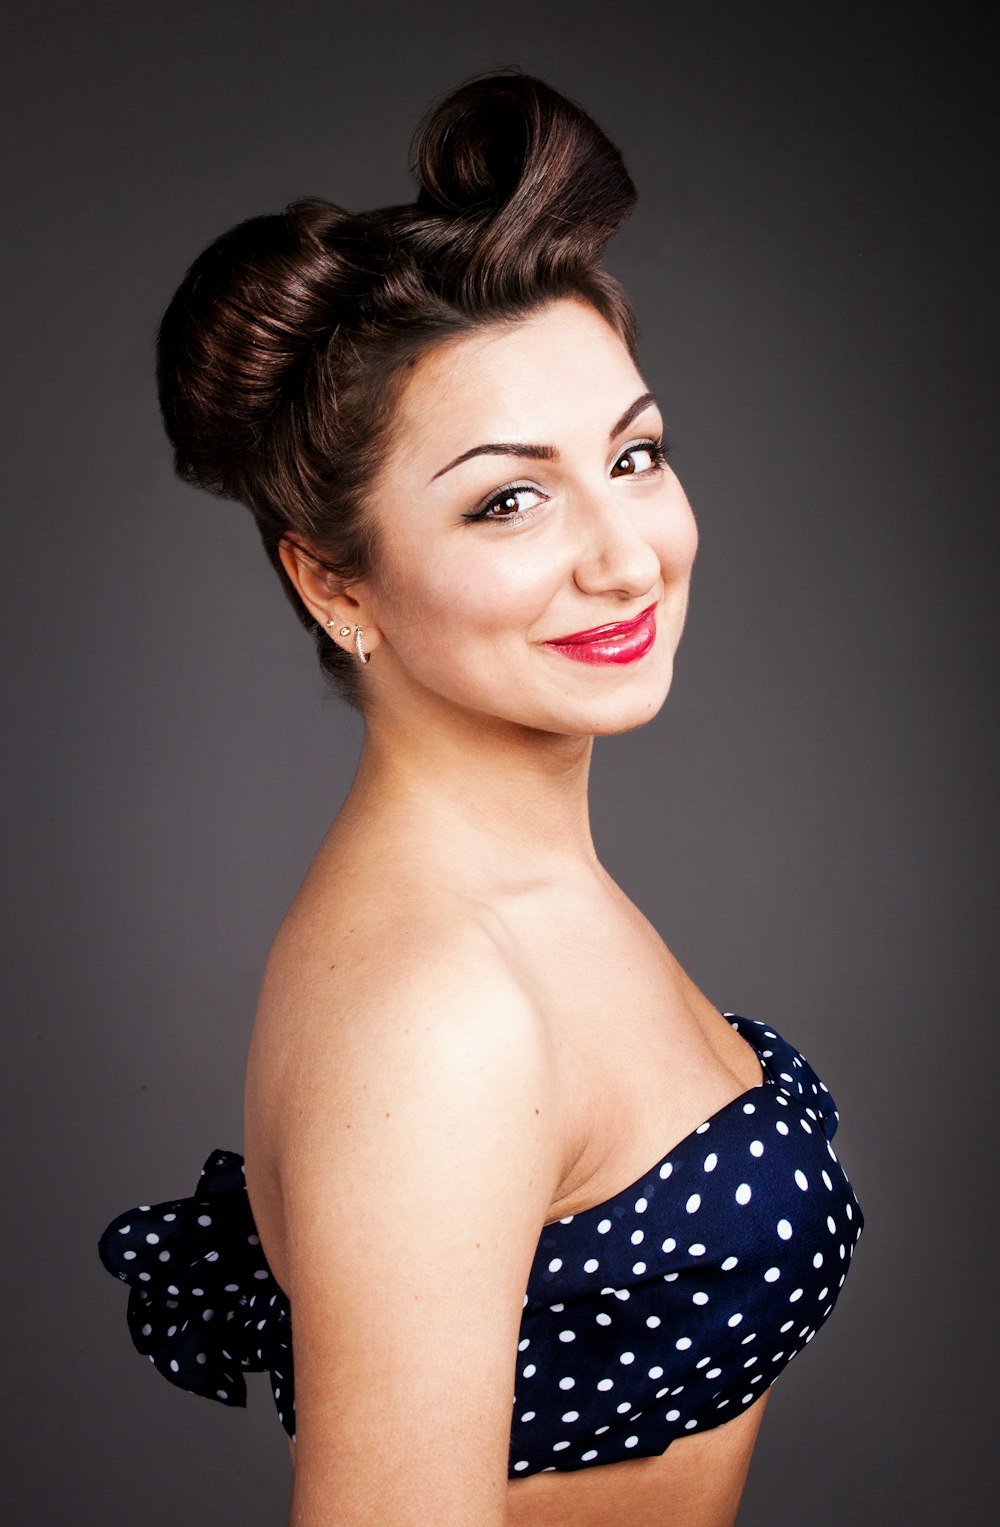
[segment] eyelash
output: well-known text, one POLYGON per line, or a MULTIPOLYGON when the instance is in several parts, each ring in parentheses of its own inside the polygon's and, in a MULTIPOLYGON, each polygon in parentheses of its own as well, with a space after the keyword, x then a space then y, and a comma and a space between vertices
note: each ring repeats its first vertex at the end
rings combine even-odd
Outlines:
MULTIPOLYGON (((494 516, 489 512, 517 493, 537 491, 531 484, 518 482, 507 485, 496 492, 476 510, 461 516, 465 521, 504 524, 521 522, 532 517, 537 510, 532 509, 513 514, 494 516)), ((615 464, 634 452, 646 451, 653 457, 653 466, 637 476, 653 475, 662 471, 671 448, 670 442, 664 438, 657 441, 649 439, 637 442, 625 448, 615 459, 615 464)))

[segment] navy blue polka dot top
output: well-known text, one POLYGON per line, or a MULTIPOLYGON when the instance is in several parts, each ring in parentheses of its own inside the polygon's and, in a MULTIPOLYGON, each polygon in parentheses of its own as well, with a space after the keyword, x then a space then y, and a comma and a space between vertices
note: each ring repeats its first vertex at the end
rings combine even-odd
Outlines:
MULTIPOLYGON (((764 1080, 712 1114, 635 1182, 602 1203, 543 1227, 529 1274, 519 1333, 508 1474, 511 1479, 546 1470, 570 1470, 662 1453, 677 1437, 718 1426, 751 1405, 813 1337, 834 1308, 865 1220, 831 1143, 840 1119, 831 1094, 800 1053, 762 1022, 727 1013, 725 1017, 759 1054, 764 1080)), ((99 1240, 104 1267, 130 1285, 128 1323, 132 1340, 164 1376, 180 1387, 232 1405, 246 1405, 245 1371, 268 1371, 280 1421, 295 1438, 291 1310, 264 1257, 247 1197, 240 1155, 215 1150, 206 1162, 194 1196, 132 1209, 111 1222, 99 1240)))

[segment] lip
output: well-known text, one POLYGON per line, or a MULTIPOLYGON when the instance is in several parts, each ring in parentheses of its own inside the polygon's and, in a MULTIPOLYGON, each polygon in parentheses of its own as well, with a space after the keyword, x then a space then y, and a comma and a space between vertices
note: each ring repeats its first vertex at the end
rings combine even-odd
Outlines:
POLYGON ((614 623, 543 644, 571 659, 593 665, 630 663, 637 660, 653 645, 656 633, 655 612, 657 607, 654 602, 632 622, 614 623))

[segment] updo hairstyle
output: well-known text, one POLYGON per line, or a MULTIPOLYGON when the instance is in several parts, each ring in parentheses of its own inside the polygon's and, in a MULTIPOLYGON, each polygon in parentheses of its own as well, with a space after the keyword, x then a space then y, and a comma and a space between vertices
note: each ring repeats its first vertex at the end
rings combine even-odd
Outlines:
POLYGON ((414 203, 353 214, 324 199, 300 198, 282 213, 249 218, 218 238, 194 261, 164 314, 158 333, 157 378, 161 409, 180 478, 249 507, 271 561, 302 623, 314 633, 322 668, 347 703, 361 710, 357 659, 334 642, 303 605, 279 558, 278 545, 289 534, 347 582, 377 577, 378 540, 367 492, 384 458, 394 409, 414 362, 431 347, 484 325, 517 321, 555 298, 578 295, 605 317, 635 356, 637 327, 622 288, 599 264, 604 247, 630 212, 636 194, 617 149, 579 107, 537 78, 512 72, 473 80, 454 91, 428 113, 415 134, 409 162, 419 189, 414 203))

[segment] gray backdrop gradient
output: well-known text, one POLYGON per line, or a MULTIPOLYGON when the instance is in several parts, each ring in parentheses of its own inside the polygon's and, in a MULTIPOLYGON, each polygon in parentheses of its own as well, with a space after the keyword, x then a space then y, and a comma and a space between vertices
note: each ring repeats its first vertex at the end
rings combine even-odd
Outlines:
POLYGON ((992 636, 997 576, 996 4, 894 9, 880 4, 538 4, 149 3, 21 6, 5 25, 4 450, 9 743, 5 1154, 10 1184, 3 1368, 7 1519, 18 1523, 275 1524, 284 1521, 290 1464, 264 1378, 242 1413, 171 1388, 130 1347, 124 1291, 99 1267, 95 1241, 106 1220, 133 1203, 188 1193, 213 1146, 241 1148, 242 1064, 268 943, 353 775, 360 721, 326 694, 308 640, 288 609, 245 511, 180 486, 159 425, 151 373, 153 326, 189 259, 225 226, 311 192, 359 209, 410 198, 404 149, 428 101, 472 72, 516 62, 578 97, 620 145, 639 188, 638 210, 610 253, 641 314, 646 373, 660 397, 702 538, 673 693, 648 728, 595 745, 594 832, 604 862, 718 1006, 775 1022, 828 1080, 843 1115, 838 1145, 869 1222, 833 1318, 776 1385, 749 1479, 740 1527, 988 1521, 995 1493, 984 1469, 996 1446, 995 829, 996 727, 992 636))

